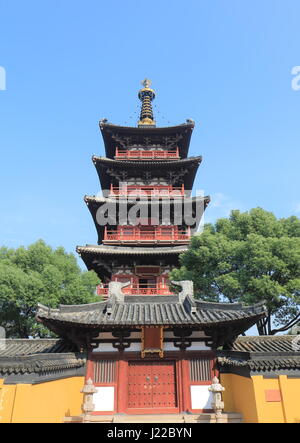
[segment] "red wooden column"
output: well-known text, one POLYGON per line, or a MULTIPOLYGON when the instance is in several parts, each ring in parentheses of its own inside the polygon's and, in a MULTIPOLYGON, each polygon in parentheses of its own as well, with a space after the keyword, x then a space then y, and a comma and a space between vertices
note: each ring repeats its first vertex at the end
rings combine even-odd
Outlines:
POLYGON ((191 412, 191 403, 190 382, 189 360, 185 357, 183 357, 181 361, 182 379, 182 396, 183 394, 182 402, 182 406, 183 412, 191 412))
POLYGON ((118 360, 117 382, 117 388, 116 403, 115 409, 117 413, 121 413, 125 411, 127 407, 127 401, 128 391, 127 393, 128 385, 128 361, 124 360, 121 355, 119 362, 118 360))

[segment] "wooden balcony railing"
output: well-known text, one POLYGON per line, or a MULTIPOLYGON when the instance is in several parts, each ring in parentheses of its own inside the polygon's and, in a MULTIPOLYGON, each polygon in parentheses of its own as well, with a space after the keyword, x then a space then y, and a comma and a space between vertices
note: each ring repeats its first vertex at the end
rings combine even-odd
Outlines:
POLYGON ((142 150, 132 149, 122 150, 116 147, 116 152, 115 159, 141 159, 145 160, 150 159, 179 159, 179 151, 177 146, 176 150, 146 150, 140 149, 142 150))
POLYGON ((117 243, 122 242, 134 243, 138 242, 145 243, 157 242, 162 243, 188 243, 191 235, 190 228, 178 230, 178 226, 165 227, 167 226, 159 226, 147 227, 147 229, 144 229, 138 226, 134 227, 130 226, 119 226, 117 230, 109 230, 105 226, 104 239, 104 243, 117 243))
MULTIPOLYGON (((127 295, 174 295, 166 285, 158 284, 156 285, 134 285, 122 289, 122 292, 127 295)), ((97 286, 97 295, 101 296, 106 299, 107 299, 108 293, 108 284, 102 284, 97 286)))
POLYGON ((109 197, 121 197, 143 197, 147 198, 151 197, 156 198, 173 198, 184 197, 185 195, 184 185, 178 187, 174 187, 171 185, 151 185, 147 186, 139 185, 129 185, 120 187, 111 185, 109 197))

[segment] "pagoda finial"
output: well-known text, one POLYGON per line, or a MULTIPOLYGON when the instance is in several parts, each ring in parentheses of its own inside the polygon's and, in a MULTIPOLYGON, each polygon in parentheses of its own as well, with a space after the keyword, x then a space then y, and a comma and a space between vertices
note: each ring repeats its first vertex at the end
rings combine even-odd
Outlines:
POLYGON ((156 126, 156 123, 153 118, 152 102, 155 97, 155 91, 150 88, 151 82, 149 79, 145 78, 141 83, 144 87, 139 91, 138 96, 142 103, 140 118, 138 125, 139 127, 148 126, 156 126))

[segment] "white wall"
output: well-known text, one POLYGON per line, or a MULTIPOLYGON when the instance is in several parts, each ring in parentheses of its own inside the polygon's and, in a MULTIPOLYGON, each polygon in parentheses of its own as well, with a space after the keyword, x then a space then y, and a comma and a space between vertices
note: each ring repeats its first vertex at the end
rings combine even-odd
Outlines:
POLYGON ((204 385, 198 386, 195 385, 191 386, 191 405, 192 409, 211 409, 212 394, 208 389, 209 385, 204 385))
POLYGON ((93 402, 95 406, 95 411, 114 411, 114 390, 115 388, 111 386, 104 386, 102 387, 96 387, 97 391, 98 392, 93 395, 93 402))

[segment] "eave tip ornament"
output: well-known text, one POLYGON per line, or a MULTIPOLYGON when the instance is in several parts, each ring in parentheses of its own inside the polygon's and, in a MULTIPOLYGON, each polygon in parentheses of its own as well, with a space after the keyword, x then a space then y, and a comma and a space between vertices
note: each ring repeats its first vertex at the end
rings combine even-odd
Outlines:
POLYGON ((151 84, 151 80, 145 78, 141 83, 143 87, 139 92, 138 96, 142 103, 142 106, 140 115, 140 119, 138 123, 139 127, 147 126, 147 127, 151 126, 155 127, 156 123, 153 117, 152 102, 155 97, 155 91, 150 88, 151 84))

